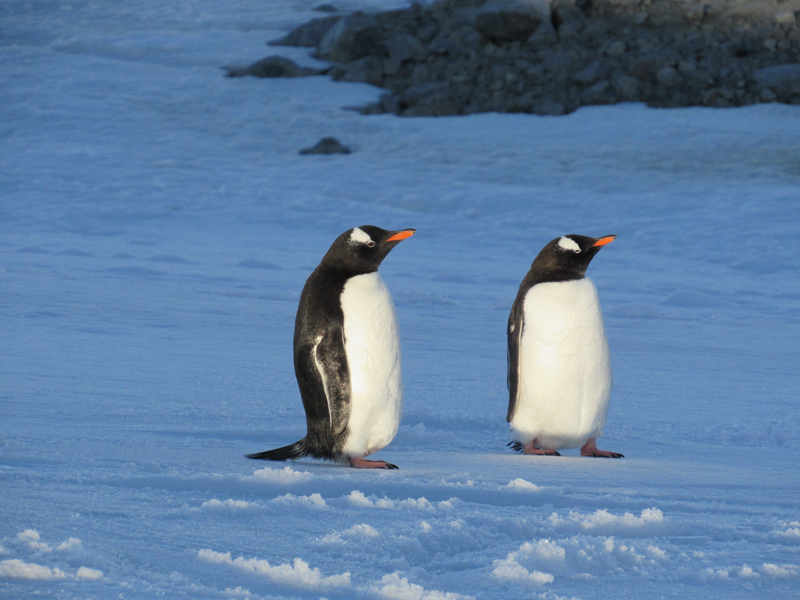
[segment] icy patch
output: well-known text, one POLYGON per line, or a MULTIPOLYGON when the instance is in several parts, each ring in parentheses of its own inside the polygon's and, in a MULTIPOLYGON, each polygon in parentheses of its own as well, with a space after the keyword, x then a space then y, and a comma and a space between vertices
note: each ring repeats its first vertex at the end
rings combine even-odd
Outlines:
POLYGON ((64 579, 68 576, 64 572, 57 568, 50 568, 34 563, 27 563, 18 559, 12 559, 8 560, 0 561, 0 579, 50 580, 64 579))
POLYGON ((240 571, 265 576, 274 582, 297 588, 316 589, 350 586, 350 572, 326 577, 316 568, 310 568, 306 562, 299 558, 295 558, 292 565, 283 564, 272 567, 267 560, 254 558, 248 559, 241 557, 233 559, 230 552, 222 553, 213 551, 209 549, 198 550, 198 558, 205 562, 230 566, 240 571))
POLYGON ((516 478, 508 483, 505 487, 509 489, 517 491, 530 492, 537 492, 545 489, 521 478, 516 478))
POLYGON ((79 538, 71 537, 69 539, 57 546, 56 550, 61 551, 68 551, 80 548, 82 544, 81 540, 79 538))
POLYGON ((345 538, 375 538, 380 536, 379 532, 368 524, 357 524, 342 532, 334 532, 325 536, 319 540, 321 543, 330 544, 341 544, 345 543, 345 538))
POLYGON ((576 242, 570 238, 566 237, 561 237, 559 240, 558 245, 561 249, 578 253, 582 252, 581 251, 580 247, 576 242))
POLYGON ((17 539, 27 545, 31 549, 38 552, 47 553, 52 552, 52 548, 47 543, 40 541, 40 535, 37 530, 28 529, 17 534, 17 539))
POLYGON ((103 572, 98 570, 93 569, 86 567, 80 567, 76 574, 76 579, 93 580, 97 580, 103 578, 103 572))
POLYGON ((761 570, 762 574, 773 577, 797 577, 800 573, 800 566, 796 565, 778 565, 770 563, 763 563, 761 570))
POLYGON ((379 597, 395 600, 472 600, 473 596, 466 596, 454 593, 447 592, 443 592, 436 590, 426 590, 420 585, 409 583, 408 579, 396 572, 384 576, 373 590, 379 597))
POLYGON ((555 580, 554 574, 564 575, 572 577, 590 577, 612 572, 633 572, 647 574, 649 568, 668 562, 668 555, 664 550, 650 544, 643 552, 631 545, 618 544, 614 538, 589 538, 582 536, 576 536, 569 539, 557 542, 547 539, 524 543, 519 549, 511 553, 504 559, 495 561, 493 574, 496 578, 530 586, 540 586, 555 580))
POLYGON ((305 482, 312 478, 312 473, 305 471, 294 471, 291 467, 287 466, 282 469, 274 469, 267 467, 257 470, 250 476, 245 478, 249 480, 253 480, 286 484, 293 484, 305 482))
POLYGON ((222 501, 215 499, 214 499, 201 503, 199 510, 224 511, 256 511, 262 509, 261 505, 245 501, 229 499, 222 501))
MULTIPOLYGON (((354 490, 347 496, 347 500, 352 504, 356 506, 380 508, 384 509, 409 508, 428 511, 434 511, 435 507, 424 497, 418 499, 392 500, 386 497, 373 500, 372 497, 368 498, 360 490, 354 490)), ((451 499, 439 503, 440 508, 446 508, 450 507, 455 499, 451 499)))
POLYGON ((789 523, 784 522, 779 525, 783 528, 771 531, 771 535, 780 540, 790 542, 800 542, 800 522, 796 521, 793 521, 789 523))
POLYGON ((591 533, 595 535, 651 535, 664 530, 667 521, 661 510, 654 508, 642 510, 639 517, 627 512, 620 516, 616 516, 603 509, 598 510, 591 514, 586 515, 573 511, 565 518, 553 513, 547 520, 551 526, 561 529, 575 529, 591 533))
POLYGON ((319 493, 315 493, 308 496, 296 496, 292 494, 286 494, 274 499, 273 502, 278 504, 282 504, 286 506, 300 506, 317 509, 329 509, 328 505, 319 493))

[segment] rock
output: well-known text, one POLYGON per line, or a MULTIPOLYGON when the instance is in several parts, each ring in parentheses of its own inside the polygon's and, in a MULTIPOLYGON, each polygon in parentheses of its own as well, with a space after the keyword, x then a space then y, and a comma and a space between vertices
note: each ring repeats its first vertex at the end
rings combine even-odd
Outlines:
POLYGON ((549 3, 545 0, 488 0, 478 11, 475 18, 476 29, 486 38, 504 40, 524 40, 531 36, 541 23, 550 19, 549 3))
POLYGON ((317 47, 326 33, 342 18, 339 16, 328 16, 314 19, 299 26, 283 37, 269 42, 270 45, 275 45, 305 47, 317 47))
POLYGON ((639 81, 633 77, 624 75, 617 78, 614 82, 614 88, 617 90, 624 100, 630 101, 637 100, 639 95, 640 87, 639 81))
POLYGON ((767 102, 773 102, 777 101, 778 97, 774 91, 769 88, 763 88, 760 92, 759 96, 762 101, 767 102))
POLYGON ((594 60, 586 66, 573 74, 571 78, 573 82, 583 85, 589 85, 595 82, 600 75, 602 64, 599 60, 594 60))
POLYGON ((318 47, 318 54, 321 59, 336 62, 350 62, 371 55, 379 55, 384 53, 381 44, 382 33, 379 25, 373 16, 362 13, 356 13, 338 20, 327 32, 321 40, 318 47))
POLYGON ((325 3, 327 4, 322 4, 314 7, 312 10, 320 12, 338 12, 338 10, 334 5, 325 3))
POLYGON ((605 50, 605 54, 608 56, 615 57, 622 56, 625 52, 627 48, 626 43, 621 40, 615 40, 608 44, 605 50))
POLYGON ((675 87, 681 84, 683 80, 683 78, 679 72, 672 66, 665 66, 656 73, 656 80, 662 85, 668 87, 675 87))
POLYGON ((301 67, 289 59, 279 56, 270 56, 245 67, 225 67, 228 77, 239 77, 250 76, 266 78, 299 77, 323 74, 322 70, 305 67, 301 67))
POLYGON ((753 74, 759 85, 763 88, 768 87, 775 91, 800 95, 800 63, 795 63, 770 66, 756 70, 753 74))
POLYGON ((600 81, 583 91, 581 95, 581 101, 586 104, 593 105, 606 104, 613 103, 614 99, 611 86, 607 81, 600 81))
POLYGON ((553 2, 552 11, 552 17, 560 31, 560 29, 563 24, 583 20, 585 16, 583 12, 578 8, 573 0, 557 0, 553 2))
POLYGON ((558 35, 554 26, 551 21, 552 20, 547 19, 540 24, 529 38, 528 41, 529 44, 537 44, 548 45, 556 43, 558 40, 558 35))
POLYGON ((330 137, 323 137, 317 144, 312 147, 306 148, 299 151, 299 154, 303 155, 320 154, 333 154, 337 153, 348 154, 352 151, 347 147, 343 146, 336 138, 330 137))
POLYGON ((381 59, 374 56, 367 56, 357 60, 335 66, 329 71, 335 81, 362 82, 380 87, 383 81, 384 73, 381 59))
POLYGON ((533 113, 544 116, 558 116, 566 113, 566 107, 562 104, 556 101, 546 98, 536 103, 533 108, 533 113))
POLYGON ((734 94, 729 90, 721 88, 715 88, 706 92, 703 96, 703 105, 718 108, 725 108, 732 107, 733 103, 730 101, 734 98, 734 94))
POLYGON ((403 63, 408 61, 421 62, 427 57, 428 51, 422 42, 417 38, 410 34, 397 34, 382 43, 388 54, 387 58, 384 61, 384 72, 391 74, 395 74, 403 63))
POLYGON ((797 19, 794 11, 790 10, 783 10, 775 13, 774 18, 775 22, 779 24, 788 24, 792 25, 796 23, 797 19))

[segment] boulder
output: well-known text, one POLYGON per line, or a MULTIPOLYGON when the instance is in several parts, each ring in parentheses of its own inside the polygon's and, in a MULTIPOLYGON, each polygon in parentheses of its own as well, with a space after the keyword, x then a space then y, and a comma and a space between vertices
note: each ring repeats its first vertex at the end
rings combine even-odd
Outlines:
POLYGON ((337 153, 348 154, 352 151, 347 147, 341 144, 336 138, 330 137, 323 137, 317 144, 311 147, 300 150, 299 154, 303 155, 320 154, 333 154, 337 153))
POLYGON ((534 33, 541 23, 550 19, 550 5, 548 0, 489 0, 476 12, 475 24, 478 31, 486 38, 502 40, 524 40, 528 38, 534 33))
POLYGON ((800 95, 800 63, 794 63, 792 64, 784 64, 771 66, 759 69, 754 72, 754 76, 761 88, 769 88, 774 91, 800 95))
POLYGON ((372 55, 381 55, 385 52, 381 45, 383 34, 380 26, 373 16, 362 13, 355 13, 339 20, 329 29, 320 42, 318 48, 318 55, 321 59, 336 62, 348 62, 372 55))
POLYGON ((301 67, 289 59, 279 56, 271 56, 255 62, 245 67, 225 67, 228 77, 238 77, 251 76, 265 78, 298 77, 323 74, 322 70, 306 67, 301 67))
POLYGON ((318 47, 325 34, 342 18, 339 16, 329 16, 312 20, 299 26, 283 37, 269 42, 270 45, 275 45, 303 47, 318 47))

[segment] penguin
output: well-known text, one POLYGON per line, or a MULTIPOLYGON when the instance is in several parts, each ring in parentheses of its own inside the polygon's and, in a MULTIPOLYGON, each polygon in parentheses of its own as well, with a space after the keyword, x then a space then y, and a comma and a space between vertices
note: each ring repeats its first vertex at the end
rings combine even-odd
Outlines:
POLYGON ((613 241, 617 236, 611 235, 595 238, 578 235, 567 235, 552 240, 539 253, 521 284, 508 320, 508 378, 509 402, 507 418, 514 439, 508 446, 525 454, 560 456, 558 450, 579 447, 581 456, 623 458, 622 454, 597 449, 596 439, 603 434, 612 386, 612 375, 609 353, 597 291, 591 280, 585 276, 588 265, 601 248, 613 241))
POLYGON ((286 447, 245 455, 249 458, 282 461, 307 456, 338 461, 345 460, 354 468, 398 469, 396 465, 384 461, 366 460, 366 456, 386 447, 396 435, 402 412, 402 388, 400 347, 395 307, 388 289, 378 273, 378 266, 397 244, 415 233, 415 228, 392 231, 369 225, 349 229, 338 237, 307 280, 301 294, 295 324, 293 348, 295 373, 306 415, 307 433, 303 439, 286 447))

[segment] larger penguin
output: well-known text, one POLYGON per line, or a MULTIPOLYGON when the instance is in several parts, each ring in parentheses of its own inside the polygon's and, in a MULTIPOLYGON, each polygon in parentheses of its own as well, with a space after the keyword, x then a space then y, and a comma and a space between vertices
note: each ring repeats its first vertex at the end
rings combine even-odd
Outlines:
POLYGON ((397 320, 392 298, 377 270, 381 262, 398 243, 414 234, 414 229, 391 231, 368 225, 348 230, 336 239, 303 288, 296 317, 294 339, 294 360, 295 372, 307 418, 307 435, 300 441, 285 447, 247 455, 248 458, 283 461, 308 456, 336 460, 347 459, 352 467, 397 469, 392 463, 364 459, 389 444, 397 432, 402 411, 402 383, 397 320))
POLYGON ((602 435, 607 413, 612 384, 609 350, 596 288, 585 275, 589 263, 601 248, 615 239, 615 235, 594 238, 578 235, 568 235, 552 240, 539 253, 521 284, 508 321, 508 376, 509 404, 507 416, 514 439, 509 445, 526 454, 560 455, 556 450, 579 447, 582 456, 621 458, 622 454, 600 450, 596 447, 596 438, 602 435))

